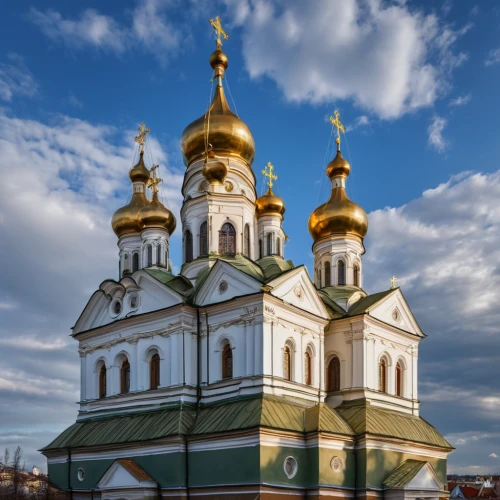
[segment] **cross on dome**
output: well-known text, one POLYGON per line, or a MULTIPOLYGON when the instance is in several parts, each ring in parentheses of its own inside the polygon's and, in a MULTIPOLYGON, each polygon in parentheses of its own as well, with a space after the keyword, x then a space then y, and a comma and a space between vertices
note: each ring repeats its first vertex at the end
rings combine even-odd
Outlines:
POLYGON ((335 110, 334 114, 335 118, 332 117, 334 116, 330 116, 330 121, 332 125, 332 126, 337 128, 337 135, 336 142, 339 148, 340 148, 340 134, 341 130, 344 134, 345 132, 345 128, 343 124, 341 123, 340 119, 340 115, 338 110, 335 110))
POLYGON ((269 179, 267 183, 268 187, 272 188, 273 184, 273 180, 277 180, 278 176, 274 174, 273 173, 274 167, 271 162, 268 162, 264 170, 262 170, 263 175, 269 179))
POLYGON ((225 40, 229 39, 227 34, 222 27, 221 22, 219 16, 216 16, 215 21, 212 19, 210 19, 210 23, 214 29, 216 33, 217 37, 217 49, 220 50, 222 46, 221 33, 225 40))
POLYGON ((139 147, 141 151, 144 149, 145 139, 146 141, 146 135, 150 132, 150 128, 146 128, 146 127, 145 123, 141 123, 141 124, 138 129, 139 130, 139 134, 135 136, 134 141, 134 142, 138 143, 139 147))
POLYGON ((159 167, 159 165, 158 164, 154 164, 152 168, 150 169, 151 175, 148 185, 149 189, 150 188, 154 195, 158 193, 159 189, 158 185, 163 181, 161 178, 157 177, 157 176, 156 172, 159 167))

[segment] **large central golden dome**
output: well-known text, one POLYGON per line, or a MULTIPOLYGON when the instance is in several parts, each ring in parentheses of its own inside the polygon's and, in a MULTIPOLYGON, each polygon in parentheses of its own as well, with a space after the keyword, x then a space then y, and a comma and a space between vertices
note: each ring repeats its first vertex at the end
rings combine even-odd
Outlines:
POLYGON ((346 193, 345 186, 345 180, 350 171, 350 165, 341 155, 340 149, 338 149, 336 157, 327 167, 327 174, 332 181, 332 190, 330 198, 327 202, 318 207, 310 216, 308 226, 309 231, 315 242, 323 238, 336 235, 353 235, 363 239, 367 233, 368 227, 368 220, 367 215, 364 209, 349 199, 346 193))
POLYGON ((181 148, 185 165, 188 166, 197 160, 204 158, 210 149, 216 156, 229 157, 235 157, 241 159, 250 166, 253 161, 255 152, 255 144, 254 139, 248 127, 230 108, 226 98, 222 84, 223 74, 228 65, 227 56, 218 48, 210 57, 210 63, 214 71, 214 78, 217 84, 213 100, 209 110, 202 116, 187 126, 183 132, 181 139, 181 148))

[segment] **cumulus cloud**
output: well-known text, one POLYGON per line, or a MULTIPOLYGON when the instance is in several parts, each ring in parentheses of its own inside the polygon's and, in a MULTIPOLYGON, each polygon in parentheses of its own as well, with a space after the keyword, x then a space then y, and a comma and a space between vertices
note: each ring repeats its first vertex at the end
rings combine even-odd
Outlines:
POLYGON ((491 458, 496 458, 494 459, 498 458, 498 455, 496 453, 492 453, 488 456, 491 458))
MULTIPOLYGON (((10 237, 0 239, 0 261, 10 263, 3 267, 0 288, 0 396, 2 402, 2 420, 0 438, 4 446, 15 447, 20 443, 29 462, 40 464, 42 460, 36 451, 76 418, 75 401, 79 400, 79 360, 75 344, 69 337, 70 329, 90 296, 105 277, 117 277, 117 256, 116 239, 110 227, 111 213, 127 201, 131 190, 128 171, 137 155, 133 141, 135 130, 123 130, 103 124, 95 124, 65 116, 54 116, 49 123, 19 119, 0 112, 0 148, 2 152, 0 194, 0 231, 10 237), (14 436, 24 435, 25 440, 19 441, 14 436)), ((169 167, 167 155, 159 143, 152 138, 146 151, 147 161, 160 163, 163 177, 169 180, 165 189, 170 208, 179 216, 182 177, 169 167)))
POLYGON ((455 99, 450 100, 449 105, 450 106, 461 106, 465 105, 469 103, 472 97, 471 93, 469 93, 464 95, 456 97, 455 99))
POLYGON ((73 49, 83 49, 88 47, 120 55, 139 46, 141 49, 154 55, 161 63, 165 63, 175 48, 180 47, 181 35, 180 29, 168 20, 167 10, 171 3, 158 0, 142 0, 132 12, 130 25, 121 24, 111 17, 104 15, 93 9, 86 9, 75 19, 65 18, 60 12, 50 9, 42 11, 32 7, 29 12, 28 19, 38 26, 45 35, 55 41, 61 42, 73 49))
POLYGON ((0 63, 0 99, 7 101, 11 101, 14 96, 34 97, 38 91, 38 86, 31 73, 25 65, 22 57, 14 53, 8 54, 9 63, 0 63))
POLYGON ((488 66, 494 65, 500 63, 500 48, 496 48, 498 49, 491 49, 489 53, 487 58, 485 61, 485 65, 488 66))
POLYGON ((454 52, 453 47, 457 39, 470 29, 470 25, 455 29, 441 21, 436 14, 425 14, 404 3, 396 4, 392 2, 359 0, 347 0, 343 2, 324 0, 312 2, 272 0, 226 0, 233 23, 242 27, 243 51, 246 66, 252 78, 267 76, 275 81, 290 101, 319 103, 339 99, 351 99, 359 106, 384 118, 396 118, 409 111, 432 105, 449 87, 450 72, 467 59, 467 54, 454 52))
POLYGON ((446 148, 448 144, 442 135, 443 131, 446 126, 447 122, 444 118, 435 115, 433 118, 431 123, 428 128, 428 142, 430 146, 431 146, 439 152, 443 152, 446 148))

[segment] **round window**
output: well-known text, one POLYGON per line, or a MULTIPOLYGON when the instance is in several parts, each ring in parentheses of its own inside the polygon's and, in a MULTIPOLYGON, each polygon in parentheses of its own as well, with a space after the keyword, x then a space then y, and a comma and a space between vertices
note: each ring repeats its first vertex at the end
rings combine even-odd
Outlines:
POLYGON ((331 460, 330 464, 333 471, 336 472, 341 472, 343 468, 343 462, 341 458, 337 456, 334 456, 331 460))
POLYGON ((393 320, 398 322, 400 319, 400 314, 398 309, 397 308, 393 310, 392 315, 393 320))
POLYGON ((298 468, 297 462, 294 457, 290 456, 285 459, 284 464, 284 471, 288 479, 292 479, 296 475, 298 468))
POLYGON ((131 309, 135 309, 138 307, 139 303, 139 297, 136 295, 132 295, 130 299, 130 307, 131 309))
POLYGON ((226 281, 222 281, 219 286, 219 292, 220 294, 224 294, 228 289, 228 283, 226 281))
POLYGON ((83 468, 79 468, 77 472, 77 476, 79 481, 83 481, 85 476, 85 473, 83 468))

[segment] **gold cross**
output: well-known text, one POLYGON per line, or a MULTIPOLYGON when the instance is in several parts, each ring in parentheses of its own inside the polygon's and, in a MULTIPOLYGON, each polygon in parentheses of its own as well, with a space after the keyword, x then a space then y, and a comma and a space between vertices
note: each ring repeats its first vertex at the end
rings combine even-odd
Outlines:
POLYGON ((216 16, 215 21, 212 19, 210 19, 210 23, 214 29, 217 35, 217 49, 220 50, 222 46, 221 35, 222 34, 225 40, 229 39, 227 34, 222 27, 221 22, 219 16, 216 16))
POLYGON ((345 129, 344 125, 340 122, 340 115, 338 111, 339 110, 335 110, 334 114, 335 116, 335 120, 331 115, 330 118, 331 125, 337 128, 337 135, 336 142, 339 146, 340 148, 340 134, 341 130, 344 134, 345 133, 345 129))
POLYGON ((270 163, 272 162, 268 162, 264 170, 262 170, 263 175, 267 177, 269 179, 267 183, 270 189, 273 185, 273 180, 277 180, 278 176, 274 174, 273 175, 274 166, 270 163))
POLYGON ((150 129, 146 127, 144 123, 141 123, 141 124, 138 129, 139 130, 139 134, 135 136, 134 141, 135 142, 139 144, 139 147, 141 151, 142 149, 143 151, 145 142, 146 136, 150 131, 150 129))
POLYGON ((159 165, 158 164, 154 164, 150 171, 152 175, 148 183, 148 187, 150 188, 153 193, 153 196, 157 194, 159 190, 158 184, 163 181, 162 180, 162 179, 157 177, 156 172, 156 171, 159 167, 159 165))
POLYGON ((392 290, 393 289, 397 288, 397 279, 393 274, 393 276, 390 281, 391 285, 392 290))

